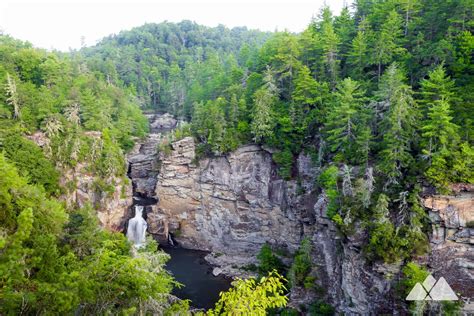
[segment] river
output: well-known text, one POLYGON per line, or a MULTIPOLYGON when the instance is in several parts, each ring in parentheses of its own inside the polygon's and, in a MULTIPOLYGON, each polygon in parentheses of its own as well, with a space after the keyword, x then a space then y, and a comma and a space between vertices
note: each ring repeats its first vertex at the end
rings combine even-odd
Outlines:
POLYGON ((215 303, 219 300, 219 293, 230 288, 231 279, 221 276, 215 277, 212 273, 212 267, 206 262, 204 258, 208 253, 204 251, 193 250, 181 248, 176 248, 166 247, 162 249, 172 257, 167 263, 166 267, 172 274, 177 281, 184 285, 182 288, 173 290, 173 294, 182 299, 187 299, 191 300, 191 306, 198 308, 208 309, 213 307, 215 303))

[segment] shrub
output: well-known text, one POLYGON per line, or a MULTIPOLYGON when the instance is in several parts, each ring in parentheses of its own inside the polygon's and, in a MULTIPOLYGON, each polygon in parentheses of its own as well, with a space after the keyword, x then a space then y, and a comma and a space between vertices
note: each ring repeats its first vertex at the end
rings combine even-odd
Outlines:
POLYGON ((21 175, 28 178, 30 183, 42 185, 48 193, 53 194, 59 193, 59 173, 55 168, 52 162, 46 158, 42 150, 33 142, 19 135, 10 135, 2 141, 5 156, 10 160, 14 162, 21 175))
POLYGON ((278 257, 274 254, 270 245, 268 244, 264 244, 256 258, 259 260, 258 272, 262 275, 265 275, 270 272, 274 270, 278 271, 280 273, 284 271, 284 265, 278 257))
POLYGON ((321 301, 314 301, 309 307, 308 311, 310 316, 326 316, 335 315, 335 311, 334 307, 329 304, 326 303, 321 301))
POLYGON ((338 173, 339 173, 337 166, 332 165, 323 171, 319 177, 318 181, 320 186, 324 189, 328 198, 329 202, 327 208, 327 216, 332 219, 334 215, 336 215, 339 205, 338 201, 339 195, 337 188, 338 173))
POLYGON ((274 153, 272 156, 273 159, 278 166, 278 174, 283 178, 287 180, 291 178, 292 173, 293 159, 293 155, 291 151, 287 148, 282 151, 274 153))
POLYGON ((305 285, 306 289, 311 287, 309 283, 313 278, 307 278, 311 270, 311 252, 312 248, 310 240, 307 238, 303 239, 299 248, 295 255, 294 260, 289 272, 289 279, 293 287, 294 286, 298 286, 305 285))

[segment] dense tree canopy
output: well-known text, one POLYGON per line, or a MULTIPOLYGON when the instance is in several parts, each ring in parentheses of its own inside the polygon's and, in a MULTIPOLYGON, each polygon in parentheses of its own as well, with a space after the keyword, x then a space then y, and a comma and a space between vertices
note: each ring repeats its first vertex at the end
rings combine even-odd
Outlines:
MULTIPOLYGON (((369 260, 391 262, 406 260, 427 250, 426 215, 418 199, 424 190, 449 192, 451 183, 459 182, 474 183, 474 108, 473 23, 474 1, 407 0, 377 1, 357 0, 351 8, 344 8, 337 17, 325 6, 302 33, 277 32, 265 33, 244 28, 206 27, 190 22, 149 24, 105 38, 95 46, 64 54, 39 50, 5 35, 0 38, 0 314, 36 313, 81 314, 130 313, 180 307, 170 306, 166 298, 174 282, 162 269, 164 256, 155 252, 131 256, 130 247, 123 236, 99 230, 90 209, 67 209, 55 198, 66 190, 59 185, 60 172, 87 162, 90 173, 99 178, 126 176, 124 153, 132 148, 135 139, 147 135, 148 123, 141 110, 166 111, 192 123, 174 135, 192 134, 198 142, 198 155, 224 155, 241 145, 252 142, 270 148, 280 176, 297 182, 296 159, 301 152, 311 155, 316 166, 317 192, 328 198, 327 214, 346 237, 362 227, 366 233, 365 252, 369 260)), ((271 277, 263 280, 241 281, 219 301, 214 313, 254 309, 261 313, 269 307, 281 307, 285 303, 280 279, 271 277), (254 299, 256 294, 266 298, 249 306, 242 298, 254 299)), ((305 285, 313 280, 308 265, 311 250, 306 240, 298 251, 289 277, 293 285, 305 285)))

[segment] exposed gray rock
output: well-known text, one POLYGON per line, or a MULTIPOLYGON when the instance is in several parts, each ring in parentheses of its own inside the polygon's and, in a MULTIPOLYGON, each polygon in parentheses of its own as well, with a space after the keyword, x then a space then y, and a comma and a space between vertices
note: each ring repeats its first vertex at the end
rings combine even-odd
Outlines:
POLYGON ((127 157, 129 165, 129 176, 133 181, 135 194, 142 197, 154 197, 157 178, 160 167, 158 156, 158 146, 166 137, 166 133, 176 127, 177 121, 171 115, 166 113, 161 115, 157 114, 148 114, 147 116, 150 122, 150 126, 151 132, 144 141, 138 143, 138 145, 127 157))
POLYGON ((223 270, 221 268, 217 267, 215 267, 214 269, 213 267, 212 274, 215 276, 220 276, 218 275, 222 274, 223 270))
POLYGON ((118 177, 110 177, 102 180, 114 186, 114 193, 108 193, 98 190, 95 184, 97 179, 94 175, 90 173, 87 163, 80 163, 73 169, 62 170, 60 182, 65 187, 71 188, 68 192, 61 197, 65 201, 68 206, 75 206, 82 207, 88 203, 94 206, 98 211, 98 216, 101 226, 111 230, 120 231, 123 229, 124 222, 132 202, 132 187, 130 182, 126 179, 118 177))
POLYGON ((285 193, 293 189, 276 177, 270 154, 253 145, 242 147, 228 156, 201 160, 198 165, 194 165, 194 140, 188 137, 172 144, 173 149, 170 155, 163 157, 156 194, 160 200, 155 212, 164 216, 168 225, 173 225, 179 229, 178 241, 185 247, 229 253, 246 254, 254 257, 264 242, 285 245, 293 251, 297 248, 300 240, 302 225, 298 220, 288 220, 287 214, 291 210, 279 206, 285 204, 285 193))
MULTIPOLYGON (((235 276, 248 276, 254 274, 239 268, 255 262, 256 255, 264 243, 269 243, 290 253, 296 252, 303 236, 309 236, 313 244, 313 260, 318 286, 326 291, 324 295, 340 312, 369 314, 376 310, 387 311, 391 307, 384 298, 391 289, 388 271, 373 271, 366 264, 360 248, 365 235, 358 236, 348 243, 344 243, 332 221, 326 218, 327 198, 324 192, 318 194, 312 190, 317 171, 307 156, 298 156, 298 170, 303 190, 299 189, 298 181, 285 181, 279 178, 269 152, 256 145, 244 146, 226 156, 203 159, 195 165, 194 140, 189 137, 173 143, 171 153, 163 156, 156 191, 159 201, 148 218, 150 231, 156 232, 163 243, 169 231, 173 233, 180 244, 185 247, 212 251, 215 255, 205 257, 211 264, 219 266, 224 274, 235 276)), ((299 303, 310 304, 315 292, 295 291, 291 295, 292 305, 298 307, 299 303)))
POLYGON ((456 293, 462 293, 462 298, 474 298, 474 228, 467 227, 467 223, 474 223, 474 187, 467 185, 461 185, 459 184, 455 186, 460 193, 455 196, 431 196, 424 199, 423 202, 425 206, 429 211, 429 216, 432 223, 431 252, 425 260, 429 267, 434 273, 435 277, 445 277, 447 281, 456 293))
MULTIPOLYGON (((171 144, 170 154, 160 153, 161 165, 155 192, 159 202, 148 216, 149 230, 165 242, 169 232, 173 233, 178 242, 184 247, 212 251, 206 258, 210 263, 219 267, 223 274, 244 277, 254 274, 241 268, 256 261, 255 257, 263 244, 267 242, 292 254, 296 251, 303 237, 309 237, 313 246, 312 256, 313 266, 312 275, 317 276, 316 283, 324 293, 316 295, 314 291, 296 287, 290 294, 290 305, 297 308, 302 304, 309 304, 317 296, 327 299, 339 312, 350 315, 403 314, 407 312, 405 302, 398 298, 395 288, 401 267, 401 262, 390 265, 368 263, 362 251, 367 238, 362 227, 356 227, 356 233, 348 238, 343 237, 326 214, 328 199, 324 191, 316 191, 314 185, 318 172, 307 155, 301 154, 297 160, 298 180, 285 181, 278 176, 269 151, 256 145, 243 146, 228 155, 195 161, 195 146, 192 138, 188 137, 171 144)), ((435 275, 444 276, 456 291, 462 291, 468 281, 472 285, 472 249, 473 231, 465 226, 472 218, 472 201, 464 195, 456 197, 428 198, 424 205, 431 209, 430 216, 433 222, 432 254, 420 259, 428 262, 435 275), (462 280, 463 285, 454 279, 462 280)))

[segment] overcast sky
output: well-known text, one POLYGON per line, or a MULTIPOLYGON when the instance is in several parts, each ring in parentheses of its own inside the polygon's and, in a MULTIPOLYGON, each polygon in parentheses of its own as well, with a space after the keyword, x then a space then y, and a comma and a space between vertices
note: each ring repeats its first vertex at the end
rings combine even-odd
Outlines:
MULTIPOLYGON (((81 36, 85 38, 86 45, 92 45, 105 36, 142 25, 148 22, 160 22, 165 21, 178 22, 185 19, 191 20, 203 25, 212 26, 223 24, 229 27, 240 26, 269 31, 286 29, 295 32, 302 31, 325 2, 324 0, 212 0, 205 1, 201 0, 125 0, 87 0, 83 1, 71 0, 0 0, 0 30, 16 38, 29 41, 35 46, 48 49, 56 49, 66 51, 70 48, 79 48, 81 44, 81 36)), ((345 0, 326 0, 335 13, 339 12, 345 0)))

